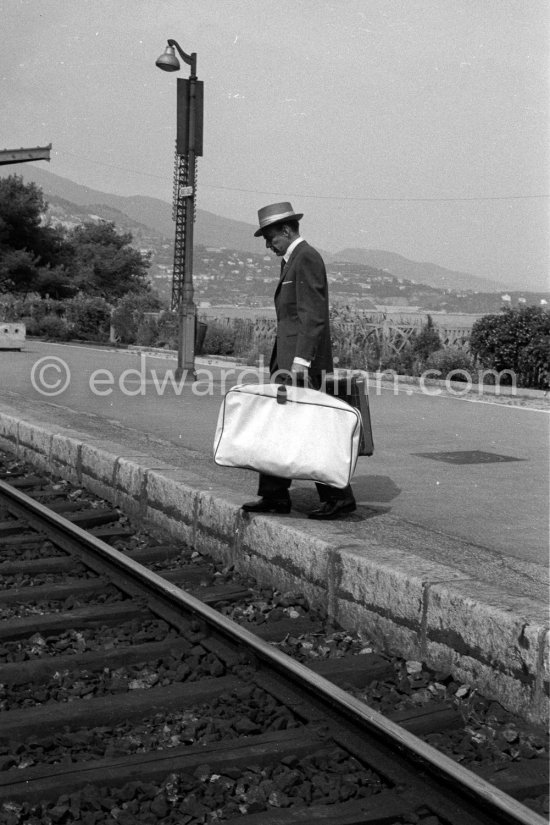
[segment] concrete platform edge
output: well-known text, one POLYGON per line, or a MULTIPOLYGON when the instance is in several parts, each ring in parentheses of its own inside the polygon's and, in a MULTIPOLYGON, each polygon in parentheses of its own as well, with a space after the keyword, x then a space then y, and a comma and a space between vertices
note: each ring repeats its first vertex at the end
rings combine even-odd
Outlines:
POLYGON ((549 650, 550 638, 546 611, 534 604, 531 611, 522 598, 503 607, 497 590, 443 564, 419 559, 401 548, 371 543, 367 547, 328 527, 290 517, 249 517, 240 510, 241 496, 228 488, 209 483, 191 471, 156 461, 152 456, 69 429, 52 429, 38 420, 23 420, 0 410, 0 446, 36 467, 82 486, 111 502, 132 517, 150 523, 172 537, 282 590, 300 591, 346 628, 360 630, 391 651, 449 673, 528 720, 538 723, 548 721, 549 650))

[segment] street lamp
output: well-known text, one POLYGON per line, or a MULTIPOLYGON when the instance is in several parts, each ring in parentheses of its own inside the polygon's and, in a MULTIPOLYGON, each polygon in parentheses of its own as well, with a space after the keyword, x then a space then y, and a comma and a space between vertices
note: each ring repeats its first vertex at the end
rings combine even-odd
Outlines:
POLYGON ((176 309, 178 314, 178 347, 176 377, 179 381, 183 376, 195 378, 195 353, 196 307, 194 302, 193 275, 193 228, 195 216, 196 170, 196 157, 202 155, 203 95, 203 83, 196 78, 197 53, 186 54, 175 40, 169 39, 165 51, 156 61, 156 66, 165 71, 172 72, 180 70, 180 62, 175 54, 176 50, 183 61, 190 66, 189 80, 177 78, 177 127, 173 214, 176 226, 175 231, 174 260, 172 287, 172 309, 176 309))
POLYGON ((163 70, 168 72, 177 71, 181 68, 179 61, 175 55, 176 48, 184 62, 191 66, 191 76, 196 79, 196 53, 188 55, 184 52, 176 41, 172 39, 168 39, 165 51, 156 61, 156 65, 163 70))

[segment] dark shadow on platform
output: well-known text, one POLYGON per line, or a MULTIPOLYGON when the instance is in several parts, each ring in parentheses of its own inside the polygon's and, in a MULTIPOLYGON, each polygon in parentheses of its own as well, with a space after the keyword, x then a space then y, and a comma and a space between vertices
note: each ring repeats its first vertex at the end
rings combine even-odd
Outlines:
POLYGON ((401 494, 401 488, 397 486, 391 478, 387 476, 367 475, 355 475, 352 481, 352 484, 357 501, 369 507, 370 502, 390 502, 401 494))
MULTIPOLYGON (((356 475, 352 480, 352 486, 358 506, 358 511, 346 517, 346 521, 363 521, 390 512, 392 507, 380 505, 384 502, 390 502, 400 494, 401 490, 390 477, 371 475, 356 475)), ((310 487, 292 485, 290 492, 292 501, 293 511, 296 515, 305 514, 318 506, 318 498, 313 481, 310 487)))

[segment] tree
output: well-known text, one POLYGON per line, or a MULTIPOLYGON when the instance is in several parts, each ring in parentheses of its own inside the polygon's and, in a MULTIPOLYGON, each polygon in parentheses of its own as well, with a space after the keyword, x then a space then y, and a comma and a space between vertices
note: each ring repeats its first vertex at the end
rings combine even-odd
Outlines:
POLYGON ((11 175, 0 180, 0 292, 26 293, 40 290, 40 281, 46 284, 53 278, 60 290, 63 279, 62 272, 59 268, 64 249, 63 231, 54 228, 43 222, 43 216, 47 208, 42 191, 33 183, 25 184, 20 176, 11 175))
POLYGON ((33 183, 25 184, 19 175, 0 179, 0 292, 27 293, 33 292, 61 300, 75 295, 80 291, 88 295, 103 297, 111 301, 129 292, 148 292, 149 286, 146 277, 149 265, 149 257, 130 247, 132 239, 131 233, 118 233, 112 222, 86 223, 67 232, 64 228, 51 226, 45 219, 47 204, 41 189, 33 183))
POLYGON ((35 184, 25 184, 20 176, 12 175, 5 178, 0 179, 0 245, 15 249, 25 249, 34 254, 39 254, 41 243, 41 216, 45 211, 47 206, 41 191, 35 184))
POLYGON ((108 300, 119 298, 128 292, 140 293, 148 291, 147 273, 149 266, 149 255, 141 253, 130 246, 132 239, 131 233, 118 233, 113 222, 103 221, 99 223, 88 222, 74 228, 67 234, 67 243, 70 249, 69 261, 67 267, 73 284, 85 294, 101 296, 108 300))
POLYGON ((38 272, 37 259, 26 249, 16 249, 0 246, 0 292, 5 293, 11 292, 16 293, 26 293, 33 290, 38 276, 38 272))
POLYGON ((64 266, 61 265, 53 267, 43 267, 39 269, 37 277, 33 285, 34 290, 41 296, 60 301, 65 299, 74 297, 77 292, 77 287, 70 280, 64 266))

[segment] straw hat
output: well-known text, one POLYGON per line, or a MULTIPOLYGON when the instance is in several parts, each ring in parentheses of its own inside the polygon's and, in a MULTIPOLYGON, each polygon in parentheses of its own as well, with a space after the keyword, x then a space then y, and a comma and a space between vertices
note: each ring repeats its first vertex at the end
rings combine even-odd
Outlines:
POLYGON ((286 220, 299 220, 303 217, 303 213, 294 213, 292 206, 289 202, 283 202, 268 205, 258 210, 258 219, 260 227, 254 234, 255 238, 261 236, 264 229, 273 224, 286 220))

